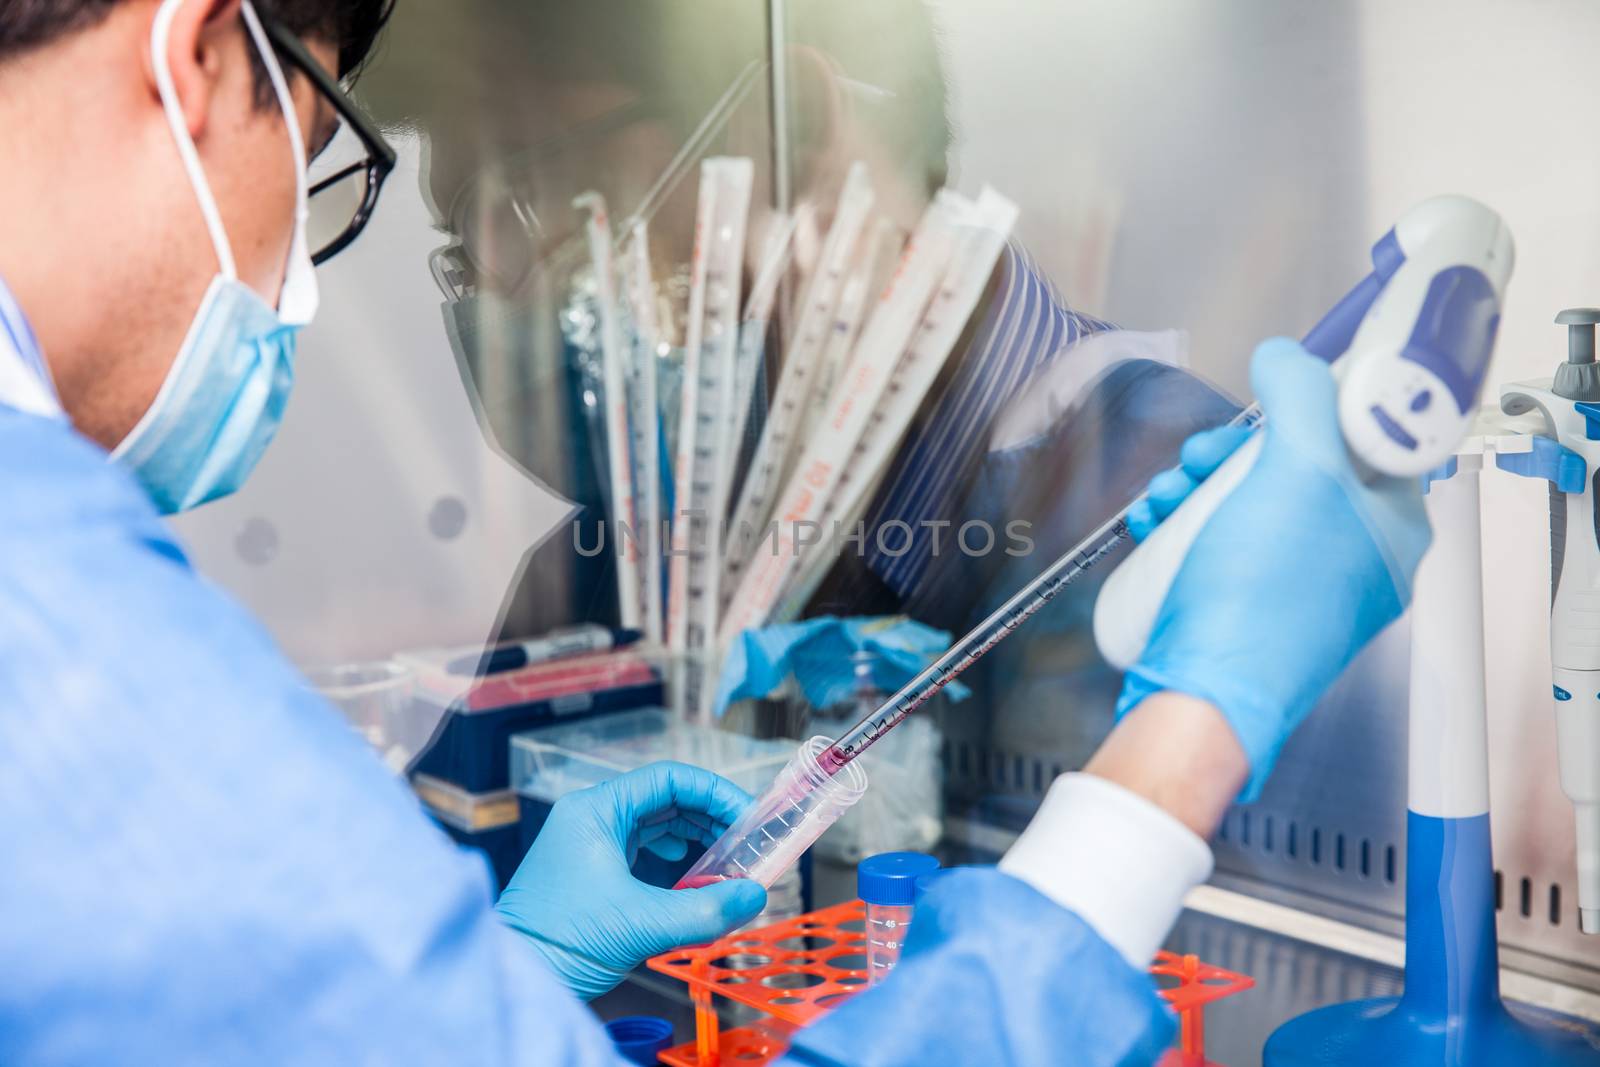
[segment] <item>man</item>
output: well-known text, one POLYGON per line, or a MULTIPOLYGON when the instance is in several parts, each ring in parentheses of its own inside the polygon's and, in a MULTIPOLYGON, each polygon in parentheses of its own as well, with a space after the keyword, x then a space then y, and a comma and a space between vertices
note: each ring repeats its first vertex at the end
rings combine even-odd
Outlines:
MULTIPOLYGON (((496 906, 484 868, 450 846, 330 708, 308 691, 250 619, 194 574, 159 516, 235 489, 269 440, 292 378, 293 334, 316 304, 305 231, 305 163, 349 110, 326 74, 355 68, 384 17, 378 0, 24 0, 0 6, 0 127, 9 139, 0 186, 10 216, 0 236, 0 738, 0 1060, 9 1063, 613 1063, 611 1046, 578 999, 606 990, 648 954, 747 922, 765 895, 744 881, 676 893, 639 884, 627 872, 638 847, 678 857, 735 818, 746 798, 724 781, 691 768, 660 764, 563 800, 496 906)), ((1235 793, 1257 789, 1284 737, 1359 648, 1402 610, 1427 531, 1414 487, 1361 485, 1343 455, 1327 370, 1291 342, 1270 342, 1257 353, 1255 388, 1273 422, 1260 462, 1195 542, 1122 699, 1120 724, 1083 774, 1065 776, 1001 868, 953 874, 930 894, 898 973, 798 1037, 791 1060, 811 1064, 1143 1063, 1170 1041, 1173 1025, 1143 970, 1189 888, 1210 871, 1204 840, 1235 793)), ((1195 438, 1140 525, 1154 524, 1239 441, 1227 432, 1195 438)))
POLYGON ((727 783, 695 769, 661 765, 576 799, 553 814, 529 864, 560 883, 520 876, 493 913, 485 870, 439 837, 410 798, 281 660, 257 627, 194 575, 159 516, 229 493, 247 474, 270 438, 292 381, 293 331, 310 318, 317 296, 305 231, 305 157, 328 140, 346 104, 317 69, 348 73, 367 51, 386 14, 382 0, 276 0, 255 9, 240 0, 36 0, 0 7, 0 124, 9 140, 0 188, 12 214, 0 238, 0 483, 7 506, 0 524, 3 741, 0 920, 0 1062, 600 1062, 610 1047, 567 988, 592 997, 650 954, 749 921, 765 901, 759 886, 738 883, 678 894, 635 883, 627 869, 637 847, 682 856, 686 838, 709 841, 747 799, 727 783))

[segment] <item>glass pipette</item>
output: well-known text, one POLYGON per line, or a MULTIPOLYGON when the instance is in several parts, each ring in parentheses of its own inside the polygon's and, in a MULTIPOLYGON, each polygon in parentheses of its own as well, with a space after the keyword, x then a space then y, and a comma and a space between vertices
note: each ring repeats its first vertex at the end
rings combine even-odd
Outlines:
MULTIPOLYGON (((1006 638, 1060 593, 1105 560, 1133 537, 1127 523, 1128 513, 1148 495, 1143 492, 1027 584, 863 720, 840 737, 817 761, 829 775, 844 767, 1006 638)), ((1251 403, 1225 425, 1256 428, 1264 419, 1259 404, 1251 403)))

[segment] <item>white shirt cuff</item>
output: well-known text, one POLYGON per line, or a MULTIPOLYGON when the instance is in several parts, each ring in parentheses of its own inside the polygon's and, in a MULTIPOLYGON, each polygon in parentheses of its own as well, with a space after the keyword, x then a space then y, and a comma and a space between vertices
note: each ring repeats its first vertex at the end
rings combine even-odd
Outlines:
POLYGON ((1178 918, 1189 890, 1208 879, 1213 869, 1213 856, 1205 841, 1155 804, 1108 780, 1082 773, 1067 773, 1056 779, 1034 818, 998 865, 1001 871, 1023 881, 1080 917, 1135 968, 1146 968, 1178 918))

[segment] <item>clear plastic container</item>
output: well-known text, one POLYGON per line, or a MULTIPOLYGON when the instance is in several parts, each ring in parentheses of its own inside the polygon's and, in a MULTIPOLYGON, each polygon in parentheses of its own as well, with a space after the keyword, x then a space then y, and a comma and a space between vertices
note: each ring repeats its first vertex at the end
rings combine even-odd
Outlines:
POLYGON ((877 984, 897 965, 905 938, 912 923, 919 879, 939 869, 939 861, 933 856, 916 852, 890 852, 870 857, 859 864, 857 871, 858 894, 864 903, 869 984, 877 984))
POLYGON ((853 761, 830 776, 819 763, 819 757, 833 745, 831 739, 817 735, 804 743, 756 802, 705 854, 678 883, 677 888, 693 888, 732 878, 747 878, 769 887, 797 862, 806 849, 867 791, 867 774, 853 761))
POLYGON ((754 794, 765 788, 792 753, 791 740, 753 738, 712 727, 688 723, 660 708, 648 708, 525 732, 511 738, 511 787, 524 796, 550 803, 575 790, 592 786, 657 760, 676 760, 713 771, 754 794))
POLYGON ((353 728, 384 756, 387 763, 396 771, 403 769, 409 756, 421 747, 408 737, 408 711, 412 702, 414 672, 407 666, 391 659, 315 667, 307 671, 307 681, 343 713, 353 728))

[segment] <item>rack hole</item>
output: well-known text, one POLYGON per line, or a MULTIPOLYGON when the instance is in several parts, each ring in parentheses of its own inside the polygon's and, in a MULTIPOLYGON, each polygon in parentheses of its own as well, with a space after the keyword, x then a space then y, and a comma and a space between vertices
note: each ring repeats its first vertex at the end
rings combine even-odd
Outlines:
POLYGON ((1494 907, 1497 912, 1503 910, 1504 906, 1504 881, 1503 872, 1499 870, 1495 870, 1494 875, 1494 907))
POLYGON ((1552 884, 1549 891, 1549 918, 1551 925, 1560 925, 1561 907, 1561 893, 1559 884, 1552 884))
POLYGON ((1520 914, 1525 918, 1531 917, 1532 911, 1532 884, 1530 878, 1525 877, 1520 880, 1519 907, 1520 914))
POLYGON ((835 944, 834 939, 812 935, 808 936, 795 935, 772 942, 776 948, 792 951, 815 951, 831 947, 835 944))
POLYGON ((1271 816, 1266 816, 1263 821, 1263 848, 1265 852, 1270 853, 1274 851, 1275 842, 1274 821, 1271 816))
POLYGON ((765 966, 771 963, 771 957, 755 954, 740 954, 727 956, 711 961, 711 966, 726 970, 747 970, 765 966))
POLYGON ((1183 985, 1183 978, 1178 974, 1163 972, 1154 972, 1152 976, 1158 989, 1174 989, 1183 985))
POLYGON ((1371 851, 1370 841, 1363 838, 1360 844, 1359 858, 1359 868, 1361 876, 1364 878, 1370 877, 1371 869, 1370 855, 1371 851))
POLYGON ((1311 862, 1316 865, 1320 865, 1321 861, 1321 834, 1319 828, 1313 828, 1311 836, 1311 862))
POLYGON ((868 967, 868 959, 863 953, 840 955, 829 958, 825 961, 828 966, 833 968, 851 971, 865 971, 868 967))
POLYGON ((805 1003, 805 998, 790 996, 773 997, 768 1003, 775 1005, 792 1005, 805 1003))
POLYGON ((1345 835, 1340 833, 1335 836, 1335 847, 1334 864, 1335 868, 1341 871, 1345 869, 1345 835))
POLYGON ((824 983, 828 980, 819 975, 801 971, 792 971, 773 974, 761 979, 761 984, 769 988, 787 990, 799 990, 811 988, 824 983))
POLYGON ((841 932, 854 933, 863 933, 865 929, 865 921, 863 917, 842 922, 835 924, 835 928, 841 932))
POLYGON ((1043 779, 1044 770, 1042 762, 1036 761, 1033 764, 1033 793, 1042 795, 1044 790, 1043 779))
POLYGON ((846 975, 835 980, 837 984, 845 986, 858 986, 867 984, 868 980, 863 977, 846 975))
POLYGON ((1297 858, 1298 852, 1298 842, 1297 823, 1291 821, 1288 825, 1286 835, 1286 843, 1285 848, 1287 856, 1291 859, 1297 858))
POLYGON ((1251 844, 1250 821, 1250 814, 1247 812, 1240 812, 1240 841, 1242 845, 1247 847, 1251 844))
POLYGON ((1397 855, 1395 846, 1391 844, 1385 847, 1385 871, 1384 878, 1387 883, 1392 885, 1396 882, 1397 874, 1397 855))

